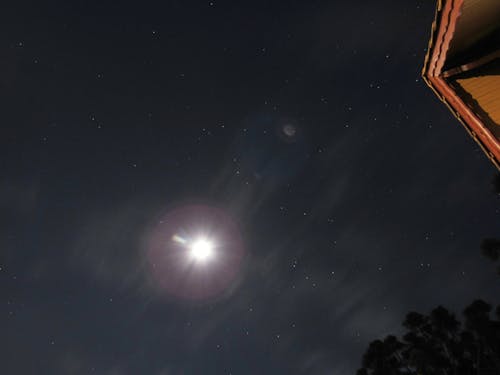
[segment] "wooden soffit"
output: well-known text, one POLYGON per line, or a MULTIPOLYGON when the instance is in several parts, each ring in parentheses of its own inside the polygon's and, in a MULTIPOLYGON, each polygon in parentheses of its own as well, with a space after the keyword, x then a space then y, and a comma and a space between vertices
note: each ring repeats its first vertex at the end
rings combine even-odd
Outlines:
POLYGON ((460 121, 498 169, 500 169, 500 0, 438 0, 435 19, 432 25, 431 36, 422 74, 425 81, 460 121))

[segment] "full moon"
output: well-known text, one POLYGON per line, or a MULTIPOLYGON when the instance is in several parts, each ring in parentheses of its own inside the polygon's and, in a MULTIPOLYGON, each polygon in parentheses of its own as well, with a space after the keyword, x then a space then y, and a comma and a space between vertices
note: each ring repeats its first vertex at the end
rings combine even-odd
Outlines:
POLYGON ((190 251, 190 255, 193 260, 197 262, 205 262, 211 259, 214 255, 214 244, 210 241, 204 238, 199 238, 194 241, 189 247, 190 251))
POLYGON ((243 241, 239 228, 233 218, 220 208, 204 205, 188 205, 178 207, 164 214, 148 234, 145 243, 145 250, 155 288, 182 299, 203 301, 212 299, 224 295, 225 290, 233 285, 238 278, 245 252, 243 241))

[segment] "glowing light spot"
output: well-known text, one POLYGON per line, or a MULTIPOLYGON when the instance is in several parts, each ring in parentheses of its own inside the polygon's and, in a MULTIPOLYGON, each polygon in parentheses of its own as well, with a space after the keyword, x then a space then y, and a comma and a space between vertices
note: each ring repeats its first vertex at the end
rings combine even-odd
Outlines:
POLYGON ((213 243, 203 238, 201 238, 194 241, 190 247, 190 255, 192 259, 198 262, 205 262, 211 259, 214 255, 214 247, 213 243))
POLYGON ((153 283, 151 285, 155 291, 167 293, 174 297, 187 300, 208 301, 223 295, 225 290, 232 287, 237 279, 242 266, 245 250, 240 231, 233 218, 219 208, 201 205, 189 205, 176 208, 166 213, 149 232, 144 244, 153 283))
POLYGON ((291 138, 295 136, 297 132, 297 130, 294 125, 289 124, 287 124, 283 126, 283 132, 286 136, 291 138))

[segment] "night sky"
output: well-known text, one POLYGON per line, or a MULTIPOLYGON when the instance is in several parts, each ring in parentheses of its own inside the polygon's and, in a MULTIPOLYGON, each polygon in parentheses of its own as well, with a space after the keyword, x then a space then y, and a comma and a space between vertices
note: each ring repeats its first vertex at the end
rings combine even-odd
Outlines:
POLYGON ((479 255, 480 239, 498 235, 500 201, 491 188, 494 166, 420 77, 435 7, 434 1, 177 1, 151 3, 126 1, 17 2, 15 8, 3 4, 0 14, 0 344, 1 374, 205 375, 353 375, 369 341, 398 332, 406 311, 427 311, 439 304, 458 312, 476 297, 497 304, 499 281, 493 265, 479 255), (192 258, 192 245, 201 236, 212 244, 209 260, 192 258))

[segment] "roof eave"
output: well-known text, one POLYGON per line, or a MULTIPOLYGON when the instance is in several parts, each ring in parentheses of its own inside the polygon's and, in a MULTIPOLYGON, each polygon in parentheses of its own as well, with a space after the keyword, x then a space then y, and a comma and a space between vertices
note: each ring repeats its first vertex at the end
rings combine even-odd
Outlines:
POLYGON ((500 143, 498 139, 492 135, 483 123, 467 105, 462 100, 442 76, 442 72, 447 52, 454 33, 457 20, 460 15, 460 10, 464 0, 438 0, 436 10, 436 14, 432 26, 431 35, 422 73, 422 77, 427 84, 436 94, 440 100, 444 102, 454 115, 464 126, 473 139, 479 144, 481 148, 496 167, 500 170, 500 143))

